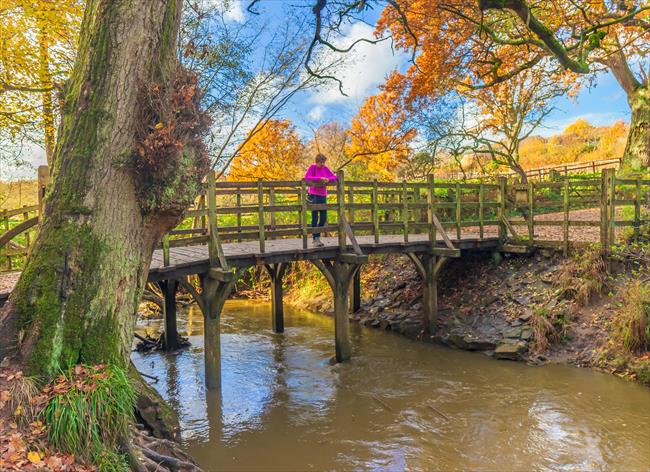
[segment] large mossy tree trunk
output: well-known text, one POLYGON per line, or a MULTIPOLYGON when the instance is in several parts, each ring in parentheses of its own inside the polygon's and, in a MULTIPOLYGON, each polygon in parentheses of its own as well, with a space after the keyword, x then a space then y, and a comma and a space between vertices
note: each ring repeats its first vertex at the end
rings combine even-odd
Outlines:
MULTIPOLYGON (((9 302, 0 316, 0 325, 5 340, 15 339, 17 343, 2 343, 0 358, 11 348, 33 373, 48 378, 74 363, 112 363, 126 367, 130 350, 137 308, 142 294, 153 249, 164 233, 178 222, 184 209, 196 193, 206 169, 202 154, 189 142, 179 142, 174 148, 180 156, 163 179, 153 175, 144 178, 134 160, 142 157, 141 142, 144 130, 166 128, 166 123, 144 123, 142 110, 148 106, 142 90, 171 88, 180 71, 175 54, 183 0, 88 0, 85 14, 76 64, 66 88, 63 115, 55 154, 51 188, 46 199, 45 217, 23 272, 9 302)), ((156 164, 164 170, 165 162, 156 164)))

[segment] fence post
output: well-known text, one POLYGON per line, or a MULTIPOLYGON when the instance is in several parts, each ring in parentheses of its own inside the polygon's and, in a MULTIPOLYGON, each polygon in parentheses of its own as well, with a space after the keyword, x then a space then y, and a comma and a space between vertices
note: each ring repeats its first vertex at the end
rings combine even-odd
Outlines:
POLYGON ((507 217, 506 204, 506 195, 507 177, 503 176, 498 176, 499 194, 499 205, 498 209, 499 229, 499 239, 503 244, 507 239, 507 229, 506 225, 504 221, 507 217))
POLYGON ((563 238, 564 242, 563 249, 564 256, 567 256, 569 251, 569 180, 567 176, 564 177, 563 194, 563 208, 564 212, 563 219, 563 238))
POLYGON ((207 181, 208 188, 207 193, 208 219, 208 233, 209 237, 208 242, 209 262, 211 267, 217 266, 218 254, 218 250, 215 243, 216 223, 216 192, 215 185, 216 183, 214 171, 210 170, 208 174, 207 181))
POLYGON ((260 253, 265 253, 265 229, 264 206, 263 183, 262 179, 258 179, 257 191, 258 201, 258 232, 260 253))
POLYGON ((408 243, 409 239, 408 237, 409 229, 409 215, 407 191, 407 185, 406 181, 402 181, 402 207, 401 211, 403 223, 404 237, 404 242, 408 243))
MULTIPOLYGON (((270 211, 270 221, 271 231, 275 231, 276 229, 276 217, 275 212, 272 208, 270 211)), ((275 203, 275 189, 276 188, 272 187, 269 190, 269 205, 274 207, 275 203)), ((276 239, 275 236, 272 236, 271 239, 276 239)))
POLYGON ((372 212, 373 228, 374 240, 375 244, 379 244, 379 217, 378 194, 378 182, 375 178, 373 182, 372 195, 372 212))
POLYGON ((301 182, 300 201, 301 206, 300 213, 300 223, 302 238, 303 249, 307 249, 308 245, 307 220, 307 184, 304 178, 301 182))
POLYGON ((641 215, 641 179, 637 177, 636 181, 635 196, 634 203, 635 201, 634 227, 634 241, 638 242, 640 237, 641 215))
POLYGON ((529 243, 530 247, 534 245, 534 185, 532 181, 528 181, 528 198, 529 216, 528 223, 529 243))
POLYGON ((345 203, 344 180, 344 171, 340 169, 337 173, 337 191, 338 213, 338 241, 340 252, 344 252, 347 246, 347 242, 344 222, 345 220, 345 203))
POLYGON ((427 192, 428 214, 429 238, 432 247, 435 247, 436 243, 436 229, 434 223, 435 208, 434 197, 434 177, 431 173, 427 177, 427 192))
MULTIPOLYGON (((462 228, 461 224, 462 210, 461 187, 458 181, 455 186, 456 200, 455 216, 456 224, 456 235, 458 240, 460 240, 462 236, 462 228)), ((500 180, 503 177, 499 177, 500 180)))
POLYGON ((479 239, 483 241, 484 235, 484 184, 482 180, 479 187, 479 239))
POLYGON ((611 193, 610 189, 613 182, 613 177, 614 169, 603 169, 601 175, 601 198, 600 207, 601 219, 600 230, 601 248, 608 253, 611 241, 610 238, 610 224, 609 220, 610 216, 610 199, 611 193))

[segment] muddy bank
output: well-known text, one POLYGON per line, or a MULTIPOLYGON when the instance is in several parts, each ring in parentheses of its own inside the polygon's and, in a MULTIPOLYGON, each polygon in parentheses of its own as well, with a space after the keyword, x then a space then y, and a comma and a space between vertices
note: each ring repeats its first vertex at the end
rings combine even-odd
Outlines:
MULTIPOLYGON (((497 359, 524 361, 531 363, 561 362, 581 367, 591 367, 650 384, 650 354, 639 352, 634 355, 620 351, 611 337, 613 320, 630 284, 648 277, 647 253, 640 253, 613 263, 613 275, 607 277, 596 259, 580 262, 580 256, 567 259, 558 254, 539 252, 533 256, 501 257, 489 254, 449 261, 441 274, 438 287, 439 323, 435 334, 430 336, 424 332, 420 281, 412 263, 404 256, 390 256, 371 259, 362 276, 362 309, 350 315, 352 320, 366 326, 397 332, 411 338, 443 344, 457 349, 481 351, 497 359), (575 268, 576 264, 584 264, 584 274, 575 268)), ((331 298, 329 292, 307 299, 290 296, 294 288, 289 287, 289 301, 316 312, 331 312, 331 298)))

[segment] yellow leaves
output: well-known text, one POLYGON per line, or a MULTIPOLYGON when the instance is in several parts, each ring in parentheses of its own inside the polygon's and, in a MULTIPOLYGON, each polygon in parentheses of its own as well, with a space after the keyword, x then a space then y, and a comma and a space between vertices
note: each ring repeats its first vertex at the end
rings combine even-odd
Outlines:
POLYGON ((293 124, 288 120, 269 120, 265 126, 254 130, 248 135, 248 140, 241 148, 230 166, 227 180, 236 181, 242 181, 262 179, 271 180, 292 180, 301 178, 306 170, 305 149, 293 124))
POLYGON ((28 452, 27 457, 30 462, 35 465, 40 465, 42 462, 42 458, 41 454, 36 451, 32 451, 28 452))

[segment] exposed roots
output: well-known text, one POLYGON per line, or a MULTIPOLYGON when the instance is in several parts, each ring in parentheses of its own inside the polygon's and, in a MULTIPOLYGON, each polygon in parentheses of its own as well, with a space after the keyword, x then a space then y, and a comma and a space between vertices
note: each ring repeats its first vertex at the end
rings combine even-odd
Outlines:
POLYGON ((153 437, 147 432, 134 427, 130 430, 130 444, 124 446, 128 451, 131 458, 131 467, 139 472, 146 472, 163 471, 168 470, 174 472, 197 472, 201 470, 191 457, 183 451, 178 444, 168 440, 153 437))

